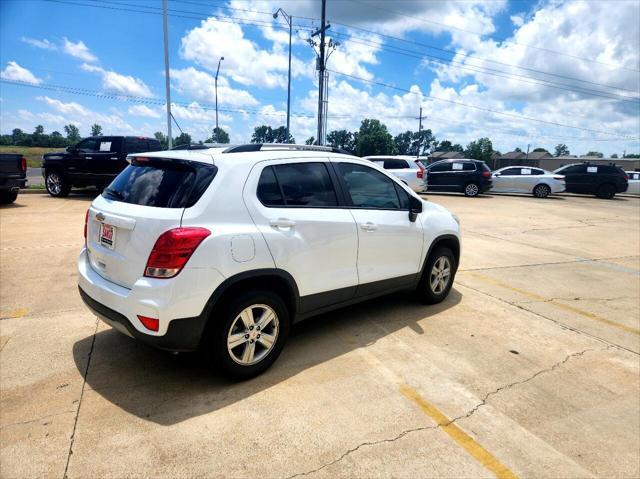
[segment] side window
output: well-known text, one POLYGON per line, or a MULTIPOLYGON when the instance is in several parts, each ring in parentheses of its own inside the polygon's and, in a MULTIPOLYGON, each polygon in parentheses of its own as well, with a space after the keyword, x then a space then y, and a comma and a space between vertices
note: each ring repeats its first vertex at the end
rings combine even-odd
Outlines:
POLYGON ((257 195, 262 204, 266 206, 284 206, 284 201, 272 167, 269 166, 264 168, 260 177, 257 190, 257 195))
POLYGON ((476 169, 475 164, 470 162, 467 162, 463 163, 463 170, 466 171, 475 171, 476 169))
POLYGON ((94 138, 88 138, 84 140, 77 144, 77 149, 78 149, 84 152, 91 152, 98 151, 98 140, 94 138))
POLYGON ((408 193, 402 189, 402 187, 396 183, 394 183, 398 197, 400 201, 400 209, 409 211, 410 209, 410 199, 408 193))
POLYGON ((520 168, 507 168, 501 172, 501 176, 507 176, 520 175, 520 168))
POLYGON ((585 173, 586 171, 586 166, 584 165, 576 165, 568 167, 560 172, 562 174, 576 174, 585 173))
POLYGON ((544 173, 544 171, 539 169, 532 169, 531 172, 532 175, 543 175, 544 173))
POLYGON ((451 171, 451 163, 447 162, 442 162, 444 163, 436 163, 432 165, 429 169, 429 173, 446 172, 451 171))
POLYGON ((328 207, 337 206, 337 197, 325 163, 293 163, 274 166, 275 176, 284 196, 285 204, 289 206, 328 207))
POLYGON ((142 138, 125 138, 125 149, 126 153, 135 153, 146 152, 150 151, 149 147, 149 143, 146 139, 142 138))
POLYGON ((410 168, 408 162, 404 160, 396 159, 389 159, 384 161, 384 168, 387 169, 406 169, 410 168))
POLYGON ((378 171, 363 165, 348 163, 339 163, 338 170, 344 181, 354 207, 380 209, 400 209, 401 205, 396 190, 394 181, 378 171))

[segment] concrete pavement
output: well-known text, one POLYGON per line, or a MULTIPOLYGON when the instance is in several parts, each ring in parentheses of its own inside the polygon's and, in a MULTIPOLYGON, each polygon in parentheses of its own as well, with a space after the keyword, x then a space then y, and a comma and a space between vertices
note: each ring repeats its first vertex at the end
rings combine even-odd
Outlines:
POLYGON ((76 289, 75 258, 81 246, 84 214, 91 198, 74 195, 60 200, 44 195, 22 195, 14 205, 0 209, 0 463, 3 477, 100 477, 145 476, 269 477, 640 477, 640 311, 640 199, 604 201, 588 197, 565 197, 537 200, 529 197, 499 196, 471 199, 455 195, 429 195, 429 199, 447 207, 461 217, 464 237, 461 269, 449 299, 432 308, 415 303, 409 295, 396 295, 331 313, 296 326, 282 356, 268 373, 245 383, 231 384, 199 366, 197 355, 172 355, 141 345, 98 322, 82 305, 76 289))

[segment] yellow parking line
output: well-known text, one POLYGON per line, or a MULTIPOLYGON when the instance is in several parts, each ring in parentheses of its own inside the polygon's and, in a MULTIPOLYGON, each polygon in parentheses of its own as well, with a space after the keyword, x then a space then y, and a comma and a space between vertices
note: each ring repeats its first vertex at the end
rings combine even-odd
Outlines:
POLYGON ((19 318, 24 316, 28 313, 28 309, 26 308, 20 308, 13 311, 7 312, 0 312, 0 319, 4 319, 19 318))
POLYGON ((494 473, 497 478, 502 479, 515 479, 518 477, 494 456, 460 428, 455 424, 433 405, 429 403, 416 391, 412 388, 406 385, 401 385, 400 390, 403 395, 418 405, 423 412, 438 424, 443 431, 448 435, 461 447, 487 469, 494 473))
POLYGON ((549 303, 561 309, 575 313, 587 318, 594 320, 633 334, 640 335, 640 330, 626 325, 615 322, 592 313, 572 306, 553 299, 548 299, 538 294, 521 289, 502 282, 481 274, 469 271, 464 273, 473 276, 486 282, 492 283, 503 288, 510 290, 536 301, 549 303))

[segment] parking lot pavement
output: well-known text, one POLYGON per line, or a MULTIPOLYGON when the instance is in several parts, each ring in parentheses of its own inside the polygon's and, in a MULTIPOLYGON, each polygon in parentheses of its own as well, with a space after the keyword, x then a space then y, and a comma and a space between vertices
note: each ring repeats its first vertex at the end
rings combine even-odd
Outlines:
POLYGON ((429 199, 446 206, 461 218, 463 233, 462 263, 451 296, 439 306, 424 306, 401 294, 341 310, 297 325, 279 361, 264 375, 243 383, 231 384, 200 367, 194 355, 170 355, 139 344, 101 324, 81 305, 76 286, 75 260, 81 246, 84 214, 91 197, 74 196, 59 200, 44 195, 21 195, 15 205, 0 209, 0 364, 0 461, 3 477, 47 476, 92 477, 152 476, 265 477, 636 477, 640 476, 640 309, 640 199, 605 200, 567 196, 542 200, 512 196, 469 198, 450 195, 429 195, 429 199))

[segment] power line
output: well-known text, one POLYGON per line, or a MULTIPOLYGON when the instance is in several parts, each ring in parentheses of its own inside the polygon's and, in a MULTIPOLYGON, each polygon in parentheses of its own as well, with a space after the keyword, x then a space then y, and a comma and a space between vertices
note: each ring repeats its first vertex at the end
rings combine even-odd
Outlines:
MULTIPOLYGON (((549 121, 501 111, 448 99, 442 98, 420 93, 422 96, 439 101, 455 104, 465 107, 489 112, 522 120, 532 121, 546 124, 585 131, 595 133, 605 134, 613 136, 618 136, 627 139, 634 139, 627 135, 580 127, 549 121)), ((419 93, 403 88, 377 81, 366 79, 334 70, 328 70, 333 73, 360 81, 407 93, 417 94, 419 93)))
MULTIPOLYGON (((612 69, 622 69, 634 72, 640 72, 640 70, 632 69, 622 66, 609 64, 593 59, 573 55, 568 53, 528 44, 513 41, 503 37, 497 37, 491 37, 505 43, 510 43, 540 50, 559 55, 565 56, 606 66, 612 69)), ((485 36, 482 33, 464 29, 446 24, 410 15, 380 7, 376 5, 357 0, 347 0, 349 1, 370 7, 382 11, 396 15, 447 28, 448 29, 456 30, 481 36, 485 36)))

